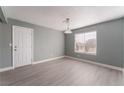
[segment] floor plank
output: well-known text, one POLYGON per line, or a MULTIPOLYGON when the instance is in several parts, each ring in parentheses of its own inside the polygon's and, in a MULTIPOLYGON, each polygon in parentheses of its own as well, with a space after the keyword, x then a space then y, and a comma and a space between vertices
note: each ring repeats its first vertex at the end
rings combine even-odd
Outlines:
POLYGON ((19 86, 90 86, 88 85, 93 86, 119 86, 124 84, 124 77, 122 72, 120 71, 115 70, 91 64, 85 62, 81 62, 77 61, 67 58, 63 58, 63 59, 56 60, 39 64, 26 66, 18 68, 17 69, 4 72, 0 73, 0 85, 19 86))

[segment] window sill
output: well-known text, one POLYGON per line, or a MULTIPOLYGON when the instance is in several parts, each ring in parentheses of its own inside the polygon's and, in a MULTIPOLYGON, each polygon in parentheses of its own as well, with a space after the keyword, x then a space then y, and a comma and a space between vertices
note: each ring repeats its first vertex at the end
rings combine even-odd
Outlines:
POLYGON ((84 53, 76 51, 74 52, 80 54, 92 55, 96 56, 98 54, 94 53, 85 53, 84 51, 84 53))

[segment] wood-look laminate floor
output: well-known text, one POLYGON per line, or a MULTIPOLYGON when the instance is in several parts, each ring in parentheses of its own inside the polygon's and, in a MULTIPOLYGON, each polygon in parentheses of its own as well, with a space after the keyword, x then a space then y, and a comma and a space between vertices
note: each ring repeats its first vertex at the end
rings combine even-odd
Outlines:
POLYGON ((113 85, 123 85, 123 73, 120 71, 115 70, 106 68, 99 66, 91 64, 85 62, 81 62, 73 60, 67 58, 63 58, 63 59, 56 60, 39 64, 26 66, 18 68, 17 69, 4 72, 0 73, 0 85, 9 85, 16 86, 14 85, 23 86, 32 86, 30 85, 39 86, 76 86, 81 85, 79 86, 86 85, 84 86, 90 85, 94 85, 92 86, 99 85, 106 85, 104 86, 113 85))

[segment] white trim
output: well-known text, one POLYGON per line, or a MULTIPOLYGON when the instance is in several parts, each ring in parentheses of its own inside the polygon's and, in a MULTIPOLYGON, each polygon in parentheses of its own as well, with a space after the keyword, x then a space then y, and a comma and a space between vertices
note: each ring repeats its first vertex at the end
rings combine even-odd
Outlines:
MULTIPOLYGON (((48 59, 47 59, 40 61, 32 62, 33 66, 35 64, 37 64, 50 61, 59 59, 64 58, 64 57, 69 58, 80 61, 86 62, 100 66, 105 67, 112 69, 119 70, 119 71, 123 71, 124 74, 124 69, 119 67, 108 65, 100 63, 96 63, 96 62, 82 59, 74 57, 68 56, 59 56, 61 57, 56 57, 48 59)), ((15 68, 11 67, 5 67, 7 68, 2 68, 1 67, 0 72, 8 71, 9 70, 13 70, 15 68)))
POLYGON ((13 70, 13 67, 7 67, 5 68, 0 68, 0 72, 8 71, 9 70, 13 70))
POLYGON ((74 51, 75 53, 80 54, 92 55, 96 56, 98 54, 94 53, 89 53, 85 52, 83 53, 78 51, 74 51))
MULTIPOLYGON (((60 59, 66 57, 64 56, 58 56, 60 57, 56 57, 48 59, 47 59, 40 61, 32 62, 32 64, 37 64, 49 61, 60 59)), ((14 69, 13 65, 12 67, 0 68, 0 72, 2 72, 12 70, 14 69)), ((22 67, 23 67, 23 66, 22 65, 22 67)))
POLYGON ((15 68, 14 61, 14 26, 16 25, 13 25, 12 28, 12 62, 13 70, 15 68))
POLYGON ((34 45, 33 38, 34 30, 31 28, 20 26, 12 25, 12 60, 13 66, 12 64, 13 68, 14 69, 15 69, 14 60, 14 27, 19 27, 31 29, 32 34, 31 37, 32 45, 31 48, 32 46, 31 56, 32 54, 31 64, 33 64, 33 46, 34 48, 33 43, 34 45))
POLYGON ((66 57, 64 56, 58 56, 60 57, 56 57, 43 60, 34 62, 31 64, 37 64, 50 61, 60 59, 66 57))
POLYGON ((68 58, 69 58, 80 61, 86 62, 100 66, 105 67, 112 69, 119 70, 120 71, 124 71, 124 69, 123 68, 110 65, 104 64, 101 63, 88 60, 78 58, 69 56, 64 56, 68 58))
POLYGON ((31 64, 33 63, 34 55, 34 30, 32 28, 32 33, 31 40, 32 38, 31 42, 32 40, 32 44, 31 47, 32 45, 32 50, 31 51, 32 55, 31 64))

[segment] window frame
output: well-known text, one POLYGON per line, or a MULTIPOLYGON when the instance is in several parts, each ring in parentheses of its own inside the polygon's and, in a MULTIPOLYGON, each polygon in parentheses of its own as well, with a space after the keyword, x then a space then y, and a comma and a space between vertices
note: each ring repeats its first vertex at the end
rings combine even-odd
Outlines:
POLYGON ((97 54, 97 31, 95 30, 91 31, 76 33, 74 35, 74 52, 80 54, 92 55, 96 56, 97 54), (91 32, 96 32, 96 53, 81 52, 77 51, 76 52, 75 46, 76 48, 75 44, 76 46, 76 39, 75 39, 77 34, 81 34, 90 33, 91 32))

